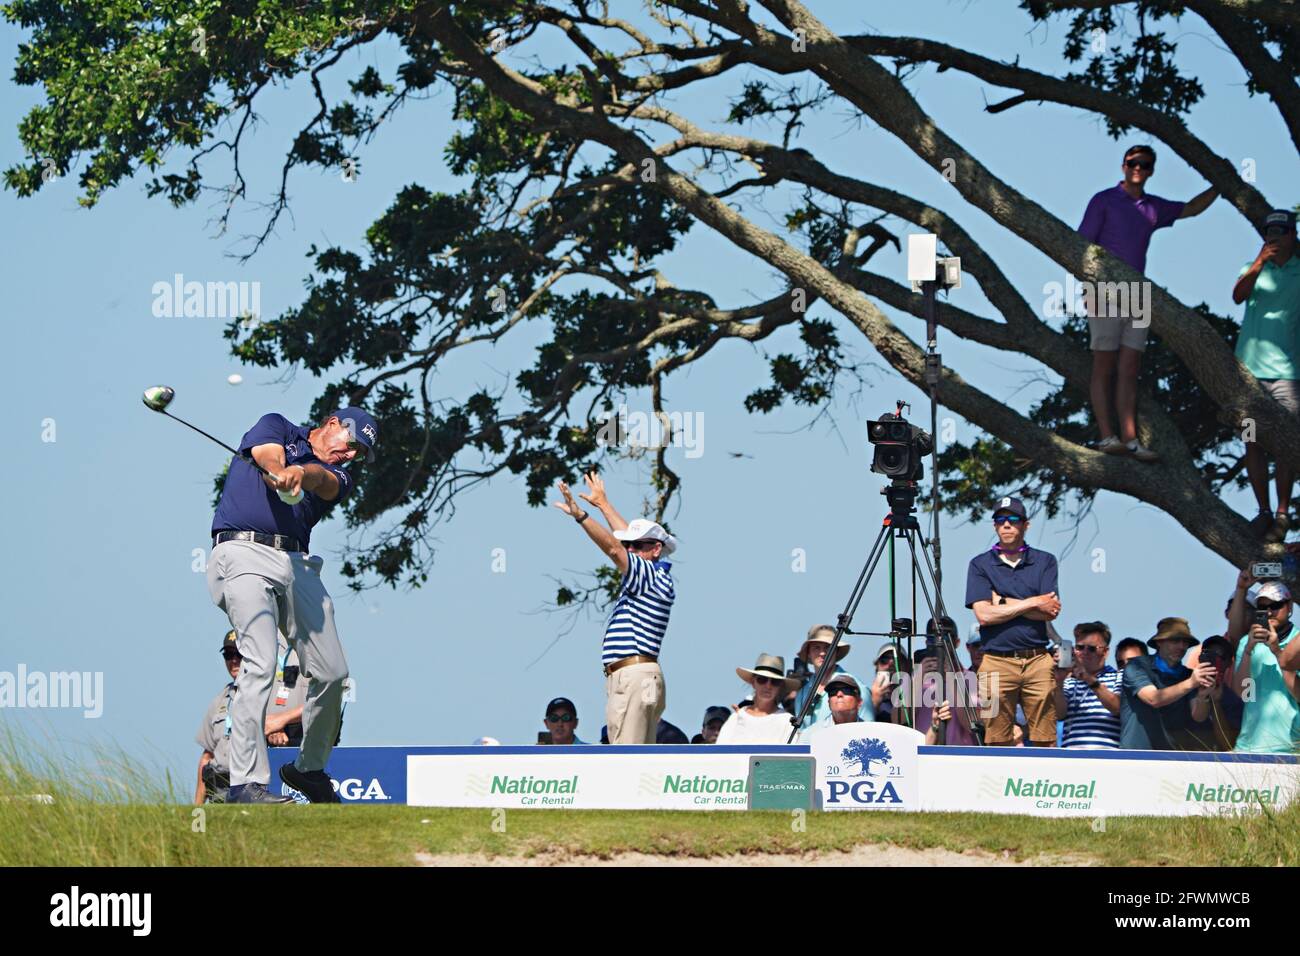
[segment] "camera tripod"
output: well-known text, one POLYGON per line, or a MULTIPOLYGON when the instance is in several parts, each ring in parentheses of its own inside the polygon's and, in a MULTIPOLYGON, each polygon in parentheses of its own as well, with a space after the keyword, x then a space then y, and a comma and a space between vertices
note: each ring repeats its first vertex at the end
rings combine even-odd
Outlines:
MULTIPOLYGON (((894 668, 897 675, 905 638, 910 661, 915 630, 911 618, 892 618, 890 632, 853 631, 850 626, 867 587, 883 555, 888 551, 891 609, 895 603, 894 551, 897 539, 904 539, 908 545, 914 585, 919 582, 935 631, 925 635, 927 648, 937 655, 937 676, 940 694, 932 713, 937 713, 947 674, 961 671, 956 655, 953 630, 943 623, 948 617, 936 579, 930 544, 921 535, 915 512, 915 501, 918 494, 916 482, 896 480, 882 491, 890 506, 844 609, 838 616, 834 635, 821 665, 811 679, 814 692, 808 695, 800 711, 791 718, 793 728, 788 743, 793 741, 817 698, 815 691, 829 678, 835 665, 836 650, 844 634, 887 637, 894 648, 894 668)), ((950 701, 954 708, 960 710, 978 743, 983 744, 983 727, 968 697, 954 694, 964 699, 950 701)), ((946 723, 937 727, 938 743, 945 743, 946 723)))

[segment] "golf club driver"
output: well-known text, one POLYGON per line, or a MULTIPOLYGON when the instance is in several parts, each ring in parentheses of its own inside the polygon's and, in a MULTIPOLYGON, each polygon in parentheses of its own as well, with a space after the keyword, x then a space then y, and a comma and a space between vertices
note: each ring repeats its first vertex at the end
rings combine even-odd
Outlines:
MULTIPOLYGON (((249 455, 244 455, 215 437, 167 411, 168 407, 174 398, 175 393, 173 388, 166 386, 154 386, 146 389, 143 394, 143 403, 151 410, 164 415, 182 424, 219 445, 236 456, 242 458, 258 470, 261 474, 274 480, 278 480, 277 476, 273 475, 260 465, 249 455)), ((286 504, 295 504, 303 500, 301 491, 295 496, 277 489, 276 493, 286 504)))

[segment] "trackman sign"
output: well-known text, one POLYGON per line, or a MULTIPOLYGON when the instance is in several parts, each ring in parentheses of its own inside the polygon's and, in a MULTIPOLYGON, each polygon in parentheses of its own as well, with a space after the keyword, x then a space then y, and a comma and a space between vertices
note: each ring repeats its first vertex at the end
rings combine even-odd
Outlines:
POLYGON ((916 809, 918 800, 917 781, 917 746, 924 739, 923 735, 909 728, 892 724, 855 722, 841 725, 827 725, 810 733, 809 742, 817 769, 816 781, 821 808, 825 810, 887 810, 916 809))

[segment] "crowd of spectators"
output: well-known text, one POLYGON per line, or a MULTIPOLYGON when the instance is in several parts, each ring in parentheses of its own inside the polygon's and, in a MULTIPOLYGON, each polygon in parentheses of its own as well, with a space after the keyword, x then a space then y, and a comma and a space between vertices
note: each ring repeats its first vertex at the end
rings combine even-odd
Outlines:
MULTIPOLYGON (((790 740, 794 716, 808 709, 794 741, 806 744, 819 729, 844 723, 880 721, 907 725, 926 735, 926 744, 954 746, 1058 746, 1068 749, 1104 749, 1290 753, 1300 750, 1300 694, 1295 673, 1300 666, 1300 642, 1294 642, 1291 590, 1280 580, 1258 581, 1243 569, 1225 612, 1225 632, 1199 640, 1184 617, 1163 617, 1147 640, 1128 637, 1113 643, 1111 629, 1101 620, 1074 625, 1072 637, 1028 658, 986 650, 991 637, 1007 633, 997 625, 977 627, 963 648, 952 619, 929 623, 911 642, 884 643, 872 660, 868 679, 861 681, 843 665, 853 646, 843 639, 820 685, 815 680, 836 632, 828 624, 811 627, 788 670, 783 656, 761 652, 753 666, 734 669, 750 691, 738 704, 708 706, 693 744, 781 744, 790 740), (1036 661, 1043 657, 1050 685, 1040 714, 1038 690, 1018 698, 999 686, 1008 661, 1036 661), (1004 739, 988 739, 999 710, 1007 729, 1004 739)), ((557 698, 547 707, 545 744, 576 744, 576 707, 566 698, 557 698)), ((657 743, 685 742, 685 736, 662 720, 657 743)))

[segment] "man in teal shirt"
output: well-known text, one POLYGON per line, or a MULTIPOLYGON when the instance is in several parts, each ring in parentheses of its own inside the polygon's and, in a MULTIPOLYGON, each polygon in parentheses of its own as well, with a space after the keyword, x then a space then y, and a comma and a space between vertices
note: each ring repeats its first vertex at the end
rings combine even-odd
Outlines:
MULTIPOLYGON (((1261 228, 1264 244, 1254 261, 1243 268, 1232 292, 1233 302, 1246 305, 1235 355, 1268 392, 1293 415, 1300 415, 1300 332, 1296 329, 1300 313, 1300 263, 1295 254, 1296 236, 1295 215, 1287 210, 1274 210, 1266 216, 1261 228)), ((1269 544, 1283 541, 1291 525, 1289 511, 1294 472, 1290 466, 1277 462, 1278 507, 1275 515, 1269 503, 1268 464, 1265 454, 1257 441, 1247 441, 1246 470, 1260 510, 1250 527, 1269 544)))
POLYGON ((1292 603, 1290 590, 1282 582, 1268 581, 1258 586, 1247 598, 1257 612, 1262 611, 1268 614, 1268 627, 1254 624, 1238 643, 1233 681, 1235 690, 1245 700, 1241 730, 1234 749, 1239 752, 1262 753, 1293 753, 1300 749, 1300 709, 1294 696, 1296 674, 1286 652, 1297 631, 1290 619, 1292 603))

